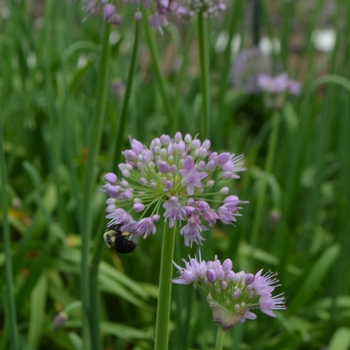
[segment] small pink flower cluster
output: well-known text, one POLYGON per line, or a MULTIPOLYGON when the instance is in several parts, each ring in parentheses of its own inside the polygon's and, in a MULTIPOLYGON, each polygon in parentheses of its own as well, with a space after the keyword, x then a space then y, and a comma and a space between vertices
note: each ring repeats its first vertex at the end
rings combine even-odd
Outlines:
POLYGON ((275 77, 265 74, 261 74, 258 78, 258 85, 261 90, 273 94, 279 94, 287 92, 293 95, 299 95, 301 92, 301 87, 300 83, 294 80, 289 78, 287 73, 283 73, 275 77))
POLYGON ((179 270, 180 274, 178 278, 173 279, 173 283, 187 285, 192 283, 198 288, 206 292, 209 305, 213 312, 214 321, 225 330, 231 328, 238 322, 245 322, 246 319, 255 319, 258 317, 251 310, 259 309, 264 313, 272 317, 276 316, 272 310, 286 310, 284 293, 275 296, 271 295, 275 288, 279 286, 276 274, 270 271, 262 275, 262 269, 254 275, 243 271, 235 272, 232 270, 233 264, 230 259, 226 259, 222 264, 216 257, 214 261, 206 261, 199 259, 189 257, 189 261, 183 260, 186 267, 181 267, 174 262, 175 267, 179 270))
MULTIPOLYGON (((150 16, 148 21, 151 27, 156 29, 160 29, 168 24, 167 17, 168 14, 174 14, 180 17, 186 17, 184 18, 192 17, 199 13, 205 18, 209 18, 217 16, 226 9, 225 0, 152 0, 156 9, 155 13, 150 16)), ((109 23, 119 25, 121 24, 121 16, 116 14, 116 9, 114 5, 108 2, 108 0, 86 0, 86 10, 89 16, 97 16, 100 12, 102 6, 103 10, 103 19, 108 21, 109 23)), ((132 3, 136 5, 135 19, 139 21, 142 17, 140 10, 141 5, 147 9, 151 7, 150 0, 124 0, 124 2, 132 3)))

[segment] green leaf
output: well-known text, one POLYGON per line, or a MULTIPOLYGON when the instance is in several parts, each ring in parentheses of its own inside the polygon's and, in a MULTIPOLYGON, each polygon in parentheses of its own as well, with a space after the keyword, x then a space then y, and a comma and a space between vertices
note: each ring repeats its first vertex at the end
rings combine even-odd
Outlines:
POLYGON ((37 349, 44 329, 43 324, 45 313, 45 307, 47 292, 47 279, 44 273, 38 281, 36 285, 31 294, 31 300, 30 317, 29 324, 28 343, 32 348, 37 349))
POLYGON ((328 348, 328 350, 348 350, 350 347, 350 329, 345 327, 340 327, 342 328, 337 329, 335 333, 333 335, 330 341, 328 348))
POLYGON ((298 307, 301 307, 307 303, 312 297, 317 290, 322 281, 338 256, 340 249, 338 245, 334 244, 327 249, 315 263, 309 272, 305 277, 303 282, 297 292, 289 306, 289 311, 293 310, 298 307))
POLYGON ((137 339, 152 339, 154 335, 152 330, 150 329, 147 331, 126 326, 122 324, 107 322, 101 322, 101 329, 104 333, 111 334, 126 340, 137 339))
POLYGON ((150 311, 153 311, 153 308, 136 297, 122 285, 105 276, 99 274, 98 278, 100 290, 108 292, 117 295, 135 305, 150 311))

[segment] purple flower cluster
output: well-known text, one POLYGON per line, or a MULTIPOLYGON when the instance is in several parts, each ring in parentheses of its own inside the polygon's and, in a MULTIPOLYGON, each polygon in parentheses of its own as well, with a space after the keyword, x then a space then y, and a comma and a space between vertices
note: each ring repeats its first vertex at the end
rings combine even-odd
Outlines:
POLYGON ((185 268, 181 267, 175 263, 174 264, 180 273, 180 277, 173 279, 173 283, 187 285, 192 283, 197 287, 207 293, 207 300, 213 312, 214 321, 221 327, 226 330, 232 327, 238 322, 245 322, 246 319, 256 319, 257 317, 251 310, 259 309, 264 313, 272 317, 276 316, 272 310, 286 310, 284 294, 273 296, 272 293, 276 287, 280 286, 276 277, 277 274, 269 271, 262 276, 262 269, 254 275, 243 271, 235 272, 232 270, 233 264, 230 259, 226 259, 222 264, 216 257, 214 261, 206 261, 199 259, 189 257, 188 263, 184 258, 185 268))
POLYGON ((256 46, 254 47, 242 50, 235 58, 232 65, 231 72, 231 79, 233 87, 242 91, 248 94, 254 94, 262 92, 258 84, 258 77, 262 74, 270 74, 272 70, 272 65, 271 58, 268 56, 263 54, 259 47, 256 46))
POLYGON ((111 219, 110 225, 115 224, 122 225, 125 230, 132 232, 136 239, 141 236, 147 237, 150 233, 154 234, 156 230, 155 224, 160 218, 159 212, 161 207, 165 208, 164 218, 168 223, 171 229, 177 222, 181 227, 180 234, 184 236, 185 246, 191 246, 193 242, 200 244, 204 239, 200 233, 207 230, 219 220, 226 224, 233 224, 238 220, 240 205, 247 202, 241 200, 235 195, 229 195, 229 188, 223 185, 218 191, 213 191, 214 185, 232 179, 239 178, 237 172, 244 171, 242 159, 242 155, 236 156, 227 152, 218 153, 209 151, 211 143, 208 139, 203 142, 187 133, 183 139, 181 132, 177 132, 173 139, 168 135, 164 135, 152 141, 149 149, 137 140, 130 137, 131 148, 123 152, 125 163, 118 164, 123 178, 119 179, 115 173, 106 173, 104 191, 110 196, 107 200, 107 218, 111 219), (124 208, 141 214, 141 218, 136 222, 124 208), (213 195, 226 196, 223 200, 216 199, 212 200, 213 195), (215 208, 211 207, 209 202, 214 202, 215 208))
POLYGON ((68 320, 68 317, 66 313, 62 311, 57 314, 56 315, 53 320, 52 326, 55 331, 58 330, 62 329, 65 325, 67 320, 68 320))
MULTIPOLYGON (((152 7, 156 9, 155 13, 150 16, 148 21, 151 27, 156 29, 160 29, 168 24, 167 19, 167 14, 174 14, 180 17, 186 17, 184 18, 192 17, 200 12, 204 18, 209 18, 217 16, 226 9, 226 6, 224 0, 152 0, 150 3, 150 0, 124 0, 124 2, 136 4, 137 10, 135 14, 135 19, 140 20, 142 16, 140 9, 141 5, 147 9, 151 7, 151 2, 153 2, 152 7)), ((102 6, 103 10, 103 18, 110 23, 121 25, 121 17, 116 14, 116 10, 114 5, 108 2, 108 0, 86 0, 86 10, 89 16, 97 16, 100 12, 102 6)))
POLYGON ((301 92, 301 87, 300 83, 294 80, 289 78, 287 73, 283 73, 275 77, 265 74, 261 74, 258 78, 258 85, 262 91, 267 92, 273 94, 281 94, 287 92, 293 95, 299 95, 301 92))
POLYGON ((86 12, 87 12, 89 16, 96 16, 100 14, 101 11, 103 14, 103 19, 107 21, 109 23, 115 25, 121 25, 122 21, 122 20, 121 16, 117 14, 115 5, 114 5, 110 3, 109 4, 107 0, 87 0, 85 4, 86 8, 86 12))
POLYGON ((192 17, 200 12, 204 18, 211 18, 217 16, 222 12, 225 11, 226 7, 224 0, 176 0, 172 1, 177 5, 174 8, 174 12, 178 15, 184 17, 192 17))

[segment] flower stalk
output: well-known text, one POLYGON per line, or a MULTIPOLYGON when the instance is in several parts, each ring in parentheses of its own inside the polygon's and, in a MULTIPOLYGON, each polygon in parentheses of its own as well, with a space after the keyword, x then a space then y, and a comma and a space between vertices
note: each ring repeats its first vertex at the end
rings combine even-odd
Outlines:
POLYGON ((276 111, 273 115, 271 120, 272 128, 269 140, 268 146, 267 157, 265 163, 263 177, 261 178, 260 187, 257 200, 257 205, 253 221, 252 232, 251 244, 253 248, 252 251, 252 255, 254 255, 254 251, 257 244, 258 234, 259 229, 260 229, 263 216, 265 200, 266 199, 267 181, 267 176, 271 173, 274 160, 278 137, 280 120, 280 113, 276 111))
MULTIPOLYGON (((109 37, 110 29, 110 25, 105 23, 103 32, 102 51, 99 63, 96 106, 90 132, 90 140, 89 155, 87 163, 84 181, 84 198, 91 198, 94 181, 95 173, 94 169, 96 161, 97 153, 99 149, 102 135, 102 130, 104 121, 107 91, 110 53, 109 37)), ((81 224, 82 239, 81 248, 81 279, 80 283, 81 289, 82 311, 82 323, 83 345, 83 349, 90 349, 90 345, 94 349, 99 349, 100 345, 100 339, 99 330, 93 333, 91 327, 92 322, 91 317, 90 273, 89 264, 89 248, 91 232, 91 217, 90 212, 91 202, 88 200, 83 200, 82 205, 81 224)))
POLYGON ((176 224, 173 228, 166 230, 166 225, 164 225, 164 231, 161 255, 159 287, 159 295, 157 308, 157 312, 155 336, 155 350, 164 350, 168 349, 168 332, 170 315, 171 293, 172 283, 171 283, 173 267, 172 260, 173 260, 175 240, 176 224))
POLYGON ((170 127, 173 130, 177 119, 173 114, 173 108, 170 96, 168 84, 167 83, 162 72, 161 63, 153 32, 149 25, 145 22, 144 28, 145 28, 148 45, 151 54, 153 66, 155 73, 155 77, 157 81, 157 86, 159 89, 162 98, 163 104, 164 109, 169 121, 170 127))
POLYGON ((0 122, 0 187, 2 195, 0 196, 2 217, 3 235, 3 241, 5 260, 5 264, 6 284, 3 291, 4 295, 5 316, 5 329, 3 335, 6 342, 8 336, 10 340, 10 350, 19 348, 19 338, 17 325, 16 306, 14 297, 13 280, 13 271, 12 262, 11 245, 10 232, 8 218, 7 188, 7 174, 4 149, 3 144, 3 124, 1 119, 0 122))
POLYGON ((215 350, 223 350, 223 344, 225 332, 221 327, 219 327, 217 328, 217 332, 216 341, 215 350))
POLYGON ((200 80, 202 99, 202 104, 201 125, 200 129, 202 137, 210 137, 208 130, 210 130, 210 102, 209 67, 209 54, 208 35, 207 22, 203 15, 201 11, 197 16, 198 26, 198 34, 199 40, 198 42, 199 46, 200 66, 201 70, 200 75, 200 80))
POLYGON ((135 36, 132 55, 128 75, 128 79, 125 94, 123 101, 120 117, 120 121, 118 124, 117 136, 114 141, 113 149, 112 162, 112 168, 116 167, 120 159, 121 150, 121 146, 124 139, 123 136, 124 136, 125 126, 127 118, 127 115, 129 107, 129 102, 131 97, 132 87, 136 69, 138 48, 139 46, 139 36, 140 26, 139 22, 135 22, 135 36))

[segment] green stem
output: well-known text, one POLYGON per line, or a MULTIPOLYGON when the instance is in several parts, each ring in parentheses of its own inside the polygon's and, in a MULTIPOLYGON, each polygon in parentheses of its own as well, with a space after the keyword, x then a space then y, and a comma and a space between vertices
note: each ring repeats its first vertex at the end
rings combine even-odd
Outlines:
MULTIPOLYGON (((232 129, 231 128, 231 112, 232 108, 231 106, 227 107, 226 98, 227 92, 231 90, 228 87, 228 80, 230 76, 230 72, 232 61, 232 49, 231 51, 233 37, 236 32, 240 24, 240 20, 242 17, 244 2, 240 1, 235 1, 232 5, 231 9, 231 13, 228 14, 230 19, 229 23, 228 32, 229 38, 225 50, 223 54, 223 63, 220 67, 220 78, 219 82, 218 103, 217 123, 222 127, 216 129, 216 140, 226 140, 229 138, 228 133, 230 133, 232 129)), ((210 140, 214 141, 213 137, 211 136, 210 140)))
POLYGON ((139 44, 139 28, 140 26, 138 22, 136 22, 135 31, 135 37, 132 55, 131 61, 128 74, 128 79, 125 94, 121 111, 119 126, 112 150, 113 153, 112 158, 112 163, 111 167, 112 171, 116 168, 120 160, 121 150, 124 134, 127 117, 128 109, 131 96, 133 82, 136 70, 137 56, 139 44))
POLYGON ((199 49, 200 63, 201 72, 200 75, 200 81, 202 97, 202 104, 201 127, 200 129, 202 138, 209 138, 210 136, 208 132, 210 129, 210 99, 209 76, 209 55, 208 34, 207 23, 205 18, 203 18, 202 13, 199 13, 197 18, 198 22, 199 49))
MULTIPOLYGON (((100 328, 99 305, 99 299, 98 278, 99 264, 102 258, 103 252, 103 248, 105 247, 105 243, 101 232, 94 237, 95 246, 94 251, 92 257, 90 268, 90 286, 91 300, 90 298, 91 306, 91 334, 93 341, 92 343, 95 344, 93 350, 97 350, 101 349, 100 334, 100 328)), ((102 221, 106 220, 102 217, 97 227, 102 227, 103 225, 102 221)))
POLYGON ((180 121, 179 114, 180 107, 182 100, 182 92, 183 94, 182 85, 183 79, 187 70, 188 66, 189 52, 193 45, 193 41, 196 33, 196 28, 195 23, 191 22, 191 26, 185 47, 182 51, 182 60, 181 67, 177 76, 176 82, 175 99, 174 97, 175 103, 175 107, 173 127, 172 131, 174 135, 179 129, 180 121))
POLYGON ((271 129, 272 128, 269 140, 267 157, 265 163, 264 173, 262 177, 258 196, 256 209, 253 222, 252 235, 251 244, 253 249, 252 256, 257 243, 258 232, 261 226, 265 203, 267 183, 267 176, 271 173, 274 160, 275 156, 276 147, 278 136, 280 120, 280 116, 279 112, 275 112, 272 117, 271 123, 272 123, 271 129))
POLYGON ((94 171, 97 155, 100 145, 104 120, 107 91, 110 53, 109 36, 110 28, 109 24, 105 23, 104 28, 102 47, 102 52, 99 64, 98 74, 97 93, 96 106, 90 132, 90 142, 89 153, 84 180, 84 199, 81 206, 82 210, 81 216, 82 220, 81 231, 81 282, 82 318, 83 348, 89 350, 91 344, 93 349, 99 349, 99 339, 92 339, 93 344, 90 343, 91 312, 90 311, 91 306, 90 301, 89 249, 91 225, 90 207, 94 181, 96 176, 94 171))
POLYGON ((164 108, 170 122, 170 129, 173 130, 174 128, 173 124, 176 123, 176 119, 174 118, 173 107, 171 104, 169 96, 169 89, 161 69, 161 62, 155 41, 153 30, 145 20, 145 30, 148 43, 148 47, 149 47, 152 59, 153 66, 157 83, 163 102, 164 108))
POLYGON ((170 312, 171 294, 173 263, 172 263, 174 251, 175 240, 176 224, 173 228, 166 231, 166 225, 164 225, 163 239, 161 257, 159 288, 159 296, 157 310, 157 314, 155 336, 155 350, 168 350, 168 331, 170 312))
POLYGON ((253 23, 252 30, 253 42, 255 46, 258 46, 259 44, 260 39, 261 21, 261 0, 253 0, 253 4, 252 7, 253 7, 252 11, 253 23))
POLYGON ((215 350, 223 350, 223 342, 225 333, 223 329, 220 327, 218 327, 217 332, 216 341, 215 350))
POLYGON ((5 319, 8 326, 8 334, 10 341, 10 348, 15 350, 19 348, 19 341, 16 316, 16 307, 14 298, 13 283, 12 257, 11 254, 11 243, 8 219, 8 213, 6 171, 5 154, 4 156, 3 142, 4 138, 1 117, 0 120, 0 177, 1 201, 2 219, 4 247, 5 252, 6 284, 4 292, 6 302, 4 303, 6 312, 6 316, 5 319))

